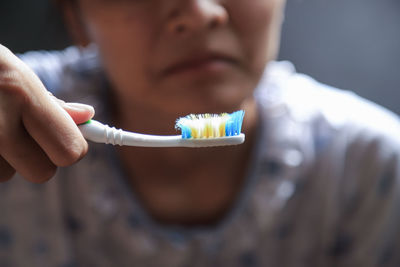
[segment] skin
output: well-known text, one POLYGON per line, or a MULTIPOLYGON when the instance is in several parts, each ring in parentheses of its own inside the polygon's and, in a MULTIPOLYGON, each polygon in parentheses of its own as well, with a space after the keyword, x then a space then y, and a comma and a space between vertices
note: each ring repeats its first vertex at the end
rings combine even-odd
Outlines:
MULTIPOLYGON (((220 220, 233 203, 242 186, 247 164, 251 150, 258 119, 255 102, 252 95, 267 62, 276 57, 284 4, 284 0, 168 0, 79 0, 75 2, 68 1, 62 2, 68 27, 77 44, 84 46, 93 41, 98 46, 105 70, 113 89, 114 105, 112 112, 115 126, 133 131, 158 134, 176 134, 173 125, 176 118, 191 113, 217 113, 245 109, 246 113, 243 128, 247 139, 244 145, 224 148, 190 149, 175 148, 168 149, 120 148, 118 152, 129 176, 130 184, 149 213, 157 220, 164 223, 197 224, 209 224, 220 220)), ((86 153, 86 145, 79 135, 70 120, 67 129, 58 131, 72 133, 79 140, 80 152, 67 163, 73 163, 86 153)), ((94 114, 89 111, 81 111, 89 117, 94 114)), ((41 148, 46 145, 39 143, 41 148)))
POLYGON ((29 181, 37 183, 45 182, 53 176, 58 166, 67 166, 76 162, 87 153, 87 144, 80 133, 75 123, 83 122, 94 115, 94 108, 84 105, 68 104, 56 99, 49 94, 35 74, 6 48, 0 45, 0 181, 6 181, 12 178, 16 171, 29 181))
MULTIPOLYGON (((79 0, 79 14, 69 19, 71 25, 79 26, 75 31, 79 43, 95 42, 99 47, 104 64, 115 91, 119 109, 125 114, 129 112, 129 117, 149 117, 148 113, 165 116, 173 120, 189 111, 195 113, 232 111, 240 107, 245 99, 250 98, 267 61, 275 58, 279 28, 281 21, 282 0, 253 0, 251 4, 239 0, 165 1, 158 0, 134 1, 79 0), (227 57, 228 61, 212 62, 221 65, 211 69, 206 68, 176 71, 172 68, 181 63, 208 56, 215 54, 227 57)), ((149 128, 155 127, 152 122, 149 126, 139 125, 134 127, 149 128)), ((169 119, 165 128, 171 128, 169 119)))

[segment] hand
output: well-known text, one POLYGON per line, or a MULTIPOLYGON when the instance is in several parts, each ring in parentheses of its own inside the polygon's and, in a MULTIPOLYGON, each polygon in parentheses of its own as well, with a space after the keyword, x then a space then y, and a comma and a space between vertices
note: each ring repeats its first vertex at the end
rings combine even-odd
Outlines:
POLYGON ((92 118, 95 110, 90 106, 73 103, 65 103, 50 94, 33 71, 5 47, 0 45, 0 182, 8 180, 17 172, 27 180, 37 183, 45 182, 54 175, 58 166, 67 166, 77 162, 87 153, 88 145, 76 125, 92 118))

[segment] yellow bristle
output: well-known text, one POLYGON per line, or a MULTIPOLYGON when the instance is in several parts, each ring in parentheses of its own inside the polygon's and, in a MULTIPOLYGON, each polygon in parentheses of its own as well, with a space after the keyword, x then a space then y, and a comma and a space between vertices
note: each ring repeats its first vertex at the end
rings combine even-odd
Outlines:
POLYGON ((199 134, 197 130, 198 129, 193 128, 195 127, 190 127, 192 128, 192 137, 195 138, 199 138, 199 134))
POLYGON ((218 128, 215 122, 211 122, 212 126, 212 137, 219 137, 219 126, 218 128))
POLYGON ((207 120, 205 124, 204 134, 205 135, 203 136, 207 138, 212 137, 212 128, 211 121, 209 120, 207 120))
POLYGON ((219 137, 222 137, 226 135, 225 128, 226 123, 225 120, 224 121, 220 123, 219 130, 219 137))

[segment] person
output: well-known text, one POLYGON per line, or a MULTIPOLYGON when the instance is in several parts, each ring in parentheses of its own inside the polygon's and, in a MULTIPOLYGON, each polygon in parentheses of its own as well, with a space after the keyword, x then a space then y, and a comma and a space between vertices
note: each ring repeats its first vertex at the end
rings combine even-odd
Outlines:
POLYGON ((399 250, 399 121, 396 115, 354 94, 321 84, 306 75, 297 73, 289 62, 276 62, 284 5, 284 0, 147 0, 60 0, 67 26, 77 45, 61 51, 38 51, 16 56, 4 46, 0 47, 0 177, 3 182, 0 187, 0 266, 332 266, 399 266, 399 250), (77 126, 95 116, 97 120, 131 131, 154 134, 175 134, 174 120, 187 114, 231 112, 240 109, 246 110, 242 131, 246 134, 246 143, 236 146, 194 149, 184 148, 157 148, 115 147, 85 142, 77 126))

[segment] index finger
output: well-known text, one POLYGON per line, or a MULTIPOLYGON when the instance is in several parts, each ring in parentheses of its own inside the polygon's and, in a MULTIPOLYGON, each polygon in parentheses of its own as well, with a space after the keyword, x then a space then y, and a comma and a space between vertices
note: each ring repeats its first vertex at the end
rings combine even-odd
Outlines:
POLYGON ((77 161, 86 154, 88 147, 87 143, 83 137, 75 123, 69 114, 51 97, 47 94, 45 88, 40 84, 37 92, 32 95, 31 99, 22 111, 22 121, 27 131, 46 153, 52 162, 58 166, 67 166, 77 161))

